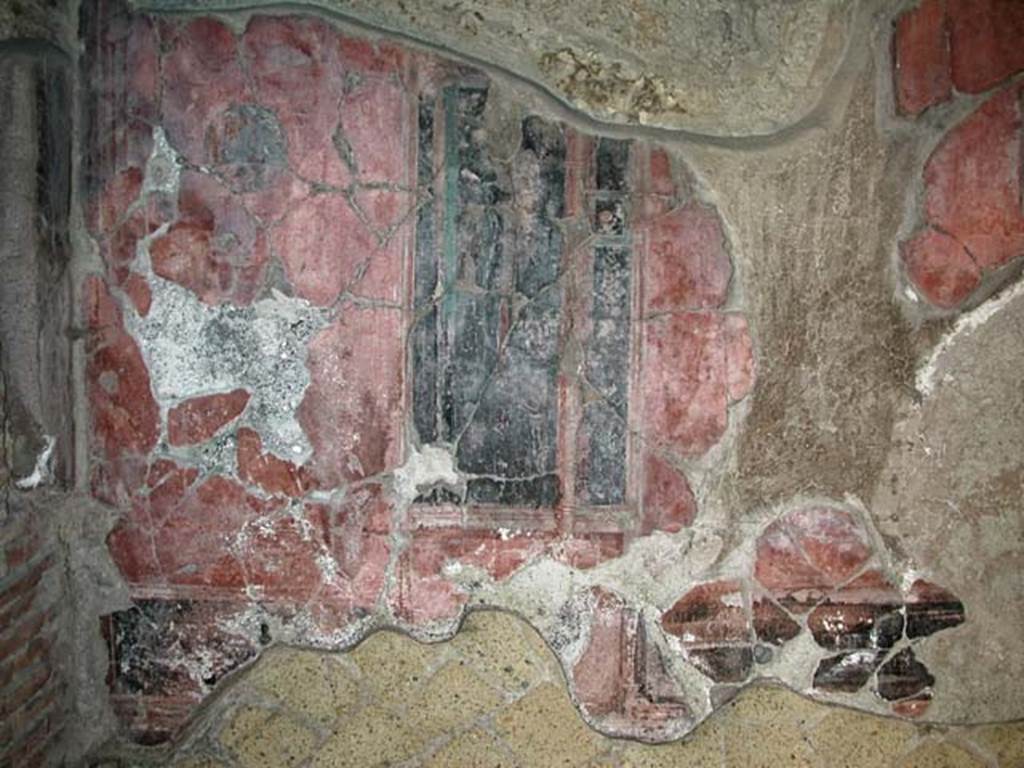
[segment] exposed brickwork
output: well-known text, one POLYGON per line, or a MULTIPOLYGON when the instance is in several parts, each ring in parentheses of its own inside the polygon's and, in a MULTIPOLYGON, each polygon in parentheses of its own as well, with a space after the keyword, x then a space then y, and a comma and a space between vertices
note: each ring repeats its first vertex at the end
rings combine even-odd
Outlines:
POLYGON ((66 684, 61 667, 58 647, 66 602, 60 556, 52 533, 38 515, 26 514, 39 511, 31 508, 13 513, 0 526, 0 766, 43 765, 60 738, 67 712, 66 684))
MULTIPOLYGON (((67 61, 53 44, 4 39, 19 27, 0 24, 0 111, 5 115, 0 128, 0 198, 4 235, 0 244, 0 433, 0 767, 5 768, 62 764, 65 732, 73 728, 71 687, 74 677, 68 658, 71 607, 63 542, 59 537, 66 492, 76 471, 71 411, 72 343, 70 202, 73 86, 67 61)), ((26 15, 42 14, 56 31, 65 29, 66 17, 55 4, 38 4, 26 15)), ((19 7, 0 12, 5 22, 23 16, 28 9, 19 7)))

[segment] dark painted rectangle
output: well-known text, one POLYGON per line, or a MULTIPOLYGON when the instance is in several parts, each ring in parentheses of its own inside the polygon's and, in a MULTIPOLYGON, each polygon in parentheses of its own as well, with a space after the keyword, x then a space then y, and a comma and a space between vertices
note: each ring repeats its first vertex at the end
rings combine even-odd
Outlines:
POLYGON ((600 138, 597 144, 596 157, 596 181, 597 189, 607 191, 626 192, 628 187, 629 141, 604 138, 600 138))

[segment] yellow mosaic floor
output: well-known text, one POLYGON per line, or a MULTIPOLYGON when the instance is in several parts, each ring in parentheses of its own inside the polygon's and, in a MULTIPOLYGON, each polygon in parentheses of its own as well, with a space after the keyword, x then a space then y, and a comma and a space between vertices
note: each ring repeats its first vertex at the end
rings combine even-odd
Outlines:
POLYGON ((168 762, 176 768, 369 768, 373 766, 516 768, 563 766, 631 768, 779 768, 790 765, 829 768, 1024 768, 1024 723, 959 728, 916 725, 821 705, 777 687, 752 687, 698 728, 688 740, 657 747, 603 737, 586 726, 572 705, 555 658, 536 633, 521 620, 500 612, 473 613, 453 641, 427 646, 394 632, 377 633, 348 654, 328 654, 288 649, 272 649, 211 706, 168 762))

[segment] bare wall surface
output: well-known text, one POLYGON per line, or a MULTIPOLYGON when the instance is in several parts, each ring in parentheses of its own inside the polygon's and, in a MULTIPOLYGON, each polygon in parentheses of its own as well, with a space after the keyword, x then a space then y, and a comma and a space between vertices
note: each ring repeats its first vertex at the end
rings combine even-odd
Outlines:
MULTIPOLYGON (((668 4, 641 0, 577 4, 539 0, 515 3, 488 0, 448 4, 425 2, 366 2, 343 0, 322 0, 311 5, 328 12, 337 12, 377 30, 387 30, 503 68, 517 78, 533 82, 582 112, 604 121, 656 126, 715 136, 767 135, 808 118, 842 59, 856 5, 845 0, 756 3, 691 0, 668 4)), ((138 4, 162 10, 203 8, 213 11, 248 8, 254 4, 239 0, 200 3, 160 0, 138 4)))

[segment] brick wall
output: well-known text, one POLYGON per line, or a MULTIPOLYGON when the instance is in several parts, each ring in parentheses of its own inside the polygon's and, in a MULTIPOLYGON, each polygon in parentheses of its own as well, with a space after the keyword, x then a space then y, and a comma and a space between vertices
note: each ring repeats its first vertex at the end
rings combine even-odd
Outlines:
POLYGON ((24 506, 0 525, 0 766, 32 766, 45 764, 48 752, 61 735, 65 719, 66 683, 59 669, 59 638, 66 601, 61 564, 62 560, 56 539, 42 510, 31 506, 24 506))

